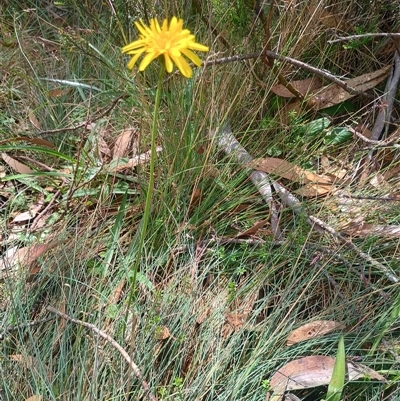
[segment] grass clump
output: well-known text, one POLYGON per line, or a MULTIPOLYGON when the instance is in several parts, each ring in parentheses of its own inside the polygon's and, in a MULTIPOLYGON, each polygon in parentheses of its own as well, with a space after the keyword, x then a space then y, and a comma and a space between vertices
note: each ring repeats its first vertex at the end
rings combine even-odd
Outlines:
MULTIPOLYGON (((347 360, 362 360, 362 364, 385 376, 386 382, 367 377, 346 383, 340 394, 342 400, 389 399, 398 393, 399 323, 398 282, 390 279, 381 266, 399 276, 398 235, 373 231, 379 226, 397 227, 397 146, 374 148, 374 161, 364 161, 371 149, 347 132, 357 124, 375 123, 375 99, 359 96, 335 105, 336 110, 291 108, 297 100, 275 94, 278 72, 289 82, 310 78, 310 72, 276 59, 274 71, 259 58, 229 63, 211 63, 219 58, 259 51, 268 43, 270 49, 341 77, 353 78, 383 67, 394 54, 379 51, 382 40, 328 44, 331 38, 359 33, 359 25, 371 33, 382 31, 388 17, 382 5, 372 1, 369 10, 350 0, 324 8, 319 2, 273 2, 270 6, 246 1, 140 2, 17 2, 9 0, 1 7, 0 75, 1 223, 0 317, 0 398, 16 400, 37 399, 120 400, 155 398, 162 400, 264 400, 275 372, 289 362, 311 355, 336 356, 342 334, 347 360), (169 18, 175 14, 183 19, 198 41, 210 47, 206 67, 195 68, 189 81, 175 72, 164 76, 157 119, 153 116, 160 64, 150 64, 143 73, 128 71, 120 48, 138 38, 132 21, 169 18), (253 157, 278 157, 313 173, 336 178, 329 196, 299 196, 304 213, 300 215, 274 195, 278 219, 249 178, 249 170, 219 148, 209 133, 229 122, 235 136, 253 157), (287 347, 288 336, 297 328, 320 319, 340 323, 340 329, 287 347), (82 325, 48 312, 49 305, 77 320, 96 327, 120 344, 141 371, 141 380, 113 345, 82 325), (309 224, 311 214, 343 233, 347 242, 309 224), (163 147, 154 158, 154 172, 150 171, 147 157, 152 145, 152 128, 156 134, 154 146, 163 147), (141 232, 150 180, 154 180, 146 230, 141 232), (369 235, 361 235, 361 225, 371 224, 369 235), (148 384, 151 392, 144 391, 143 380, 148 384)), ((324 387, 298 389, 294 394, 303 399, 324 399, 328 391, 329 379, 324 387)), ((305 184, 271 173, 272 177, 294 194, 305 184)), ((384 80, 366 91, 374 97, 384 93, 384 80)), ((397 97, 393 107, 393 118, 399 114, 397 97)), ((389 124, 389 136, 397 127, 389 124)))

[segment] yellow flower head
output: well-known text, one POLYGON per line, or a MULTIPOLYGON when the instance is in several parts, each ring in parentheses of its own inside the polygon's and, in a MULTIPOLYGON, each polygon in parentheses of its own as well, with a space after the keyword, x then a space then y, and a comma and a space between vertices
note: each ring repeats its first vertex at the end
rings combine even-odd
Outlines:
POLYGON ((190 50, 205 51, 209 51, 208 47, 195 42, 195 36, 191 34, 188 29, 183 29, 183 20, 173 16, 168 26, 168 19, 164 19, 161 28, 156 18, 151 20, 150 27, 146 26, 142 20, 134 22, 140 33, 139 39, 123 47, 121 52, 133 55, 127 66, 131 70, 142 53, 146 53, 139 66, 139 71, 143 71, 156 58, 163 55, 165 60, 165 65, 167 72, 172 73, 174 62, 183 75, 189 79, 192 75, 192 70, 184 57, 185 56, 197 66, 201 66, 201 59, 194 53, 190 50))

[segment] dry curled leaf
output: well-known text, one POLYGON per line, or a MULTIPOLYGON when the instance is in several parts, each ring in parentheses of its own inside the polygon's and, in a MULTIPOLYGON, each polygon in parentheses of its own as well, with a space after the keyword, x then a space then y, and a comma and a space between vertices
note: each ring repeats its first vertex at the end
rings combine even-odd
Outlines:
POLYGON ((57 148, 56 147, 54 144, 44 139, 35 137, 32 138, 24 136, 19 136, 21 137, 13 138, 13 141, 22 141, 31 143, 35 145, 47 147, 53 149, 57 148))
POLYGON ((358 224, 350 225, 341 232, 345 233, 347 235, 360 237, 375 236, 391 238, 396 238, 400 237, 400 225, 383 225, 363 223, 364 224, 358 224))
POLYGON ((294 191, 296 194, 305 197, 313 197, 325 195, 335 190, 335 189, 332 185, 320 184, 312 184, 310 183, 294 191))
MULTIPOLYGON (((313 97, 308 100, 309 105, 316 111, 322 109, 327 108, 340 103, 355 96, 355 94, 351 93, 334 83, 333 83, 317 91, 313 97)), ((387 77, 392 66, 386 66, 371 73, 364 74, 354 78, 344 81, 348 86, 358 91, 364 92, 375 87, 387 77)))
POLYGON ((35 113, 31 112, 28 117, 30 122, 31 122, 31 123, 36 129, 40 130, 41 128, 40 124, 37 118, 34 114, 35 113))
POLYGON ((227 338, 228 336, 234 332, 238 331, 242 328, 248 317, 248 313, 227 313, 225 319, 225 323, 222 329, 222 336, 223 338, 227 338))
MULTIPOLYGON (((119 172, 126 169, 130 169, 136 167, 137 165, 144 164, 150 161, 150 152, 146 152, 134 157, 130 159, 126 162, 121 162, 121 164, 117 164, 117 166, 111 166, 111 163, 108 167, 109 171, 114 173, 119 172)), ((161 152, 162 148, 157 146, 156 151, 157 152, 161 152)))
POLYGON ((316 387, 329 384, 332 375, 335 359, 335 358, 327 356, 310 356, 291 361, 283 366, 274 374, 270 380, 270 389, 274 394, 272 400, 281 400, 284 393, 286 391, 316 387))
POLYGON ((287 344, 288 346, 292 345, 301 341, 308 340, 312 338, 321 336, 329 333, 335 330, 337 330, 343 327, 343 325, 339 323, 334 321, 324 320, 319 320, 312 322, 308 323, 292 331, 287 340, 287 344))
POLYGON ((158 340, 163 340, 168 339, 171 335, 169 329, 165 326, 159 326, 161 327, 157 327, 155 334, 155 339, 158 340))
POLYGON ((30 397, 29 397, 24 401, 41 401, 43 400, 43 396, 39 395, 35 395, 30 397))
MULTIPOLYGON (((130 149, 129 149, 132 145, 133 139, 135 135, 137 138, 136 130, 132 129, 125 129, 117 138, 114 146, 113 153, 113 158, 120 158, 125 157, 132 153, 130 149)), ((137 154, 137 146, 134 144, 133 154, 137 154)))
POLYGON ((35 263, 39 257, 41 257, 44 253, 53 248, 59 243, 55 241, 47 244, 43 244, 39 245, 29 246, 21 248, 14 247, 9 249, 0 261, 0 270, 11 269, 17 269, 18 267, 25 268, 31 273, 35 273, 35 263))
POLYGON ((256 235, 258 231, 264 227, 265 225, 269 223, 269 219, 270 218, 259 221, 256 221, 253 225, 253 226, 244 231, 240 232, 239 233, 235 235, 235 238, 240 238, 252 236, 256 235))
POLYGON ((323 184, 332 184, 332 179, 327 176, 322 176, 312 172, 308 170, 303 169, 296 165, 285 160, 277 158, 271 157, 267 158, 254 159, 248 166, 257 170, 273 174, 285 178, 294 182, 314 183, 323 184))
MULTIPOLYGON (((302 96, 306 96, 308 92, 312 92, 322 87, 322 80, 318 77, 315 76, 313 77, 301 80, 291 81, 289 82, 293 88, 295 88, 302 96)), ((296 96, 282 84, 277 84, 272 87, 271 90, 274 93, 279 96, 287 98, 292 98, 296 96)))
POLYGON ((14 170, 18 173, 23 174, 29 174, 34 173, 32 172, 34 171, 24 164, 9 156, 6 153, 2 153, 1 156, 6 163, 14 170))
MULTIPOLYGON (((283 366, 274 374, 270 380, 270 390, 273 396, 267 395, 267 399, 271 401, 282 401, 285 391, 297 390, 316 387, 329 384, 332 376, 335 362, 335 358, 327 356, 318 355, 316 356, 310 356, 291 361, 283 366)), ((376 380, 385 381, 385 378, 375 371, 363 365, 352 362, 347 362, 347 378, 349 381, 361 379, 365 377, 376 380)))

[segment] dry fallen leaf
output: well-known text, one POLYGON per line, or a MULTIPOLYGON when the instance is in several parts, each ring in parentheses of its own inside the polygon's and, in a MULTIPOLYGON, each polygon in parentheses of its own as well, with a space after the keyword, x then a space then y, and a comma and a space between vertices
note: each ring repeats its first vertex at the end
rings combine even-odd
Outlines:
MULTIPOLYGON (((136 130, 131 128, 132 129, 127 129, 122 132, 117 138, 114 147, 113 154, 113 158, 120 158, 128 156, 130 152, 129 148, 132 143, 134 136, 138 137, 136 136, 136 130)), ((135 145, 133 150, 133 154, 137 154, 137 148, 135 145)))
MULTIPOLYGON (((293 81, 289 82, 298 92, 304 96, 308 93, 313 92, 322 87, 322 80, 318 77, 314 76, 314 77, 301 80, 293 81)), ((296 96, 291 92, 282 84, 278 84, 271 87, 271 91, 277 95, 283 97, 292 98, 296 96)))
POLYGON ((244 231, 241 232, 235 235, 235 238, 240 238, 252 236, 254 235, 262 228, 267 224, 269 223, 269 219, 270 218, 259 221, 256 221, 253 225, 253 226, 244 231))
POLYGON ((370 180, 370 184, 374 187, 380 189, 378 188, 382 188, 384 186, 389 187, 389 185, 387 181, 385 179, 384 175, 379 173, 376 173, 370 180))
POLYGON ((322 176, 312 172, 304 169, 294 164, 282 159, 269 157, 270 158, 264 158, 254 159, 250 164, 249 162, 249 167, 253 168, 260 171, 277 175, 284 178, 288 179, 294 182, 314 183, 323 184, 332 184, 332 179, 327 176, 322 176))
POLYGON ((225 323, 222 329, 222 336, 223 338, 227 338, 230 334, 239 330, 242 328, 248 317, 248 313, 227 313, 225 319, 225 323))
POLYGON ((40 138, 35 138, 37 137, 32 138, 24 136, 19 136, 21 137, 13 138, 13 141, 23 141, 31 143, 35 145, 47 147, 53 149, 57 148, 56 147, 54 144, 44 139, 40 138))
POLYGON ((350 226, 341 231, 347 235, 361 237, 365 237, 373 235, 373 236, 397 238, 400 237, 400 225, 385 225, 369 224, 365 223, 363 224, 357 224, 351 225, 350 226))
POLYGON ((107 143, 104 138, 104 135, 100 134, 99 136, 98 134, 97 143, 98 153, 100 160, 103 160, 103 156, 111 157, 111 151, 107 143))
POLYGON ((29 174, 34 173, 32 172, 34 171, 24 164, 9 156, 5 153, 2 153, 1 156, 6 163, 13 169, 17 172, 21 174, 29 174))
MULTIPOLYGON (((355 94, 350 93, 336 84, 333 83, 317 91, 315 94, 308 102, 316 111, 322 109, 327 108, 340 103, 355 96, 355 94)), ((359 91, 366 91, 375 87, 387 77, 392 66, 389 65, 371 73, 364 74, 354 78, 344 81, 348 86, 359 91)))
MULTIPOLYGON (((150 160, 150 152, 146 152, 132 158, 128 160, 128 161, 116 166, 117 167, 108 167, 110 172, 115 172, 113 173, 119 172, 126 169, 130 169, 138 165, 146 163, 150 160)), ((162 148, 157 146, 156 151, 157 152, 161 152, 162 148)))
POLYGON ((34 127, 39 130, 41 129, 40 123, 39 122, 35 115, 34 115, 32 111, 28 116, 29 120, 34 127))
POLYGON ((156 340, 163 340, 168 339, 171 335, 169 329, 165 326, 160 326, 156 328, 155 337, 156 340))
POLYGON ((49 90, 48 93, 49 97, 58 98, 62 96, 66 95, 71 92, 71 88, 64 89, 58 88, 54 88, 56 89, 49 90))
POLYGON ((310 356, 291 361, 283 366, 274 374, 270 380, 270 388, 274 395, 273 400, 281 400, 285 391, 316 387, 319 386, 329 384, 332 374, 335 361, 335 358, 327 356, 310 356))
POLYGON ((27 222, 31 220, 43 209, 44 205, 44 197, 42 196, 40 200, 35 204, 30 205, 30 207, 29 211, 18 213, 13 219, 12 223, 17 224, 27 223, 27 222))
POLYGON ((31 274, 35 268, 34 264, 38 258, 42 256, 45 252, 53 248, 59 242, 55 241, 45 244, 24 247, 19 249, 16 247, 9 249, 0 261, 0 271, 7 269, 13 270, 19 267, 27 269, 31 274))
POLYGON ((43 396, 39 395, 35 395, 30 397, 29 397, 24 401, 41 401, 43 400, 43 396))
POLYGON ((330 193, 336 189, 331 185, 322 184, 312 184, 310 183, 294 191, 296 194, 305 197, 314 197, 324 195, 330 193))
MULTIPOLYGON (((270 380, 270 387, 272 394, 272 399, 268 394, 267 399, 273 401, 282 401, 285 391, 289 391, 294 390, 310 388, 329 384, 331 379, 335 362, 335 358, 327 356, 321 356, 310 356, 291 361, 283 366, 274 374, 270 380)), ((353 362, 347 362, 347 379, 351 381, 361 379, 366 376, 371 379, 385 381, 385 378, 375 371, 363 365, 357 364, 353 362)))
POLYGON ((301 341, 308 340, 312 338, 321 336, 329 333, 335 330, 337 330, 343 327, 343 325, 339 323, 334 321, 324 320, 319 320, 312 322, 308 323, 292 331, 287 340, 287 344, 288 346, 292 345, 301 341))
POLYGON ((348 361, 347 364, 347 372, 349 380, 352 381, 367 378, 371 380, 375 380, 384 382, 386 381, 385 377, 379 374, 379 373, 372 369, 364 365, 356 363, 352 361, 348 361))
POLYGON ((348 25, 350 20, 342 18, 340 14, 336 14, 332 13, 321 7, 318 7, 318 10, 320 10, 320 12, 318 16, 318 20, 324 25, 329 28, 337 30, 347 29, 348 31, 350 30, 348 25))
POLYGON ((201 324, 209 317, 211 312, 211 308, 206 304, 203 298, 200 298, 198 302, 199 303, 195 305, 195 312, 197 315, 196 320, 196 324, 200 325, 201 324))

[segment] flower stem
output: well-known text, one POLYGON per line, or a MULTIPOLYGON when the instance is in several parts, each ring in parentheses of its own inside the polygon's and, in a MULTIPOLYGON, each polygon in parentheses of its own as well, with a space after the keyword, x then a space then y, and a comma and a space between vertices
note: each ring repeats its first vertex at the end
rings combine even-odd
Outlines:
POLYGON ((147 228, 152 204, 152 198, 154 186, 154 175, 156 154, 156 140, 158 125, 159 106, 160 104, 162 88, 162 81, 166 67, 161 66, 159 74, 156 94, 151 134, 151 143, 150 166, 149 179, 142 222, 137 232, 139 236, 139 240, 136 255, 131 270, 132 273, 130 281, 130 288, 125 320, 125 324, 126 324, 130 308, 132 304, 135 295, 137 274, 140 264, 142 254, 144 249, 144 245, 147 232, 147 228))

